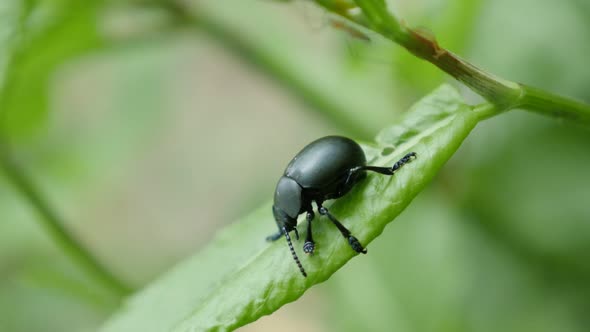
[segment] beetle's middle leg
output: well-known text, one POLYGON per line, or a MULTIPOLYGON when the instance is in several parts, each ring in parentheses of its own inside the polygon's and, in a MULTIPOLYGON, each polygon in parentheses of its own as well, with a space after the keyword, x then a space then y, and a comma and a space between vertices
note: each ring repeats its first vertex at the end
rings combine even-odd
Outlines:
POLYGON ((338 228, 341 233, 348 241, 353 250, 359 253, 367 254, 367 250, 361 245, 357 238, 353 236, 349 230, 343 225, 324 207, 318 204, 318 212, 322 215, 327 216, 334 225, 338 228))
POLYGON ((313 254, 313 253, 315 249, 315 242, 313 241, 312 234, 312 222, 315 216, 313 212, 314 211, 310 209, 307 213, 306 215, 307 225, 308 223, 307 234, 306 239, 304 243, 303 250, 306 254, 313 254))

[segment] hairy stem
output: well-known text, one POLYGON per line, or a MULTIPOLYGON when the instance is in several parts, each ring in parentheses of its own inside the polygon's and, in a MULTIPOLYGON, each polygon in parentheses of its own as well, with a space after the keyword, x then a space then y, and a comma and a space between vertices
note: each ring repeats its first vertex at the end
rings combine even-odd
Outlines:
POLYGON ((369 29, 402 46, 414 55, 431 63, 464 84, 501 109, 506 110, 514 108, 521 108, 549 116, 566 118, 590 126, 590 105, 568 98, 560 96, 538 89, 500 78, 477 67, 442 47, 437 42, 434 36, 429 31, 409 28, 404 22, 399 20, 387 10, 384 0, 314 0, 317 4, 349 21, 369 29))
POLYGON ((3 170, 7 178, 34 209, 39 216, 39 220, 53 238, 55 242, 74 262, 85 270, 88 275, 119 298, 123 297, 131 292, 131 288, 118 279, 87 250, 68 230, 64 228, 65 223, 58 215, 36 187, 32 179, 9 155, 5 149, 0 151, 0 170, 3 170))

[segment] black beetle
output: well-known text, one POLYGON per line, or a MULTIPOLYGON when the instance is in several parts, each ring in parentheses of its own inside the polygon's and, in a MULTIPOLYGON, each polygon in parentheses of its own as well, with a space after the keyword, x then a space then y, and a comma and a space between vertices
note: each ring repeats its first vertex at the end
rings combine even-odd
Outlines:
POLYGON ((288 165, 283 175, 279 180, 276 188, 272 210, 279 230, 276 234, 266 237, 270 241, 274 241, 284 235, 287 241, 292 254, 303 276, 307 275, 294 250, 289 233, 295 231, 296 238, 300 239, 297 229, 297 217, 305 211, 308 224, 306 240, 303 247, 304 253, 313 254, 315 246, 312 236, 312 221, 314 217, 312 202, 316 203, 319 214, 324 215, 334 224, 356 252, 365 254, 367 251, 345 226, 340 223, 322 204, 327 200, 341 197, 350 191, 353 186, 366 176, 366 171, 371 171, 386 175, 393 175, 400 167, 417 157, 415 152, 408 153, 391 167, 367 166, 364 152, 356 142, 348 138, 339 136, 327 136, 312 142, 296 155, 288 165))

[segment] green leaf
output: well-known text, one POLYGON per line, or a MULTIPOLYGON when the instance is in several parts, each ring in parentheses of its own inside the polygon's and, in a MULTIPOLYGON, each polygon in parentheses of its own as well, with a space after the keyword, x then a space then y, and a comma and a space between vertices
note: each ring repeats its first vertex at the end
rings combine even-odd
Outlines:
MULTIPOLYGON (((327 279, 348 261, 356 255, 332 224, 322 217, 314 223, 314 233, 317 247, 315 256, 305 256, 301 249, 302 241, 295 242, 295 247, 308 273, 307 279, 301 276, 284 240, 269 244, 263 239, 276 229, 269 204, 223 230, 206 249, 180 264, 133 298, 103 326, 103 332, 126 331, 221 331, 232 330, 273 312, 285 304, 297 299, 310 287, 327 279)), ((430 181, 445 162, 450 158, 477 123, 494 111, 490 108, 473 108, 465 104, 455 89, 445 85, 419 102, 394 125, 379 134, 376 144, 364 145, 370 163, 374 165, 391 165, 407 152, 415 151, 419 157, 391 177, 371 174, 348 195, 334 202, 330 209, 365 245, 377 237, 388 223, 394 219, 430 181)), ((304 222, 298 228, 303 235, 307 226, 304 222)))

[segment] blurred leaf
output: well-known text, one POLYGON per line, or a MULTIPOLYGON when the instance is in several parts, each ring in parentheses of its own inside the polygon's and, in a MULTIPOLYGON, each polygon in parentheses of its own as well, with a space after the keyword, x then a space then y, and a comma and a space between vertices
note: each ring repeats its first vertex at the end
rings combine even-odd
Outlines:
MULTIPOLYGON (((153 128, 162 125, 160 114, 169 111, 162 103, 164 92, 163 83, 179 79, 168 75, 174 55, 180 53, 178 38, 165 38, 159 37, 139 42, 127 43, 122 47, 110 48, 106 51, 59 65, 48 84, 51 94, 51 123, 43 125, 43 132, 25 145, 25 149, 14 149, 56 208, 68 218, 66 226, 113 270, 118 274, 127 277, 125 268, 141 276, 144 272, 142 264, 130 266, 128 256, 119 254, 123 250, 129 255, 128 245, 117 248, 115 236, 105 236, 96 225, 105 225, 106 214, 93 212, 88 196, 114 188, 113 179, 126 170, 126 161, 140 159, 136 156, 153 135, 153 128), (111 249, 112 255, 104 253, 111 249)), ((119 305, 117 299, 84 273, 59 250, 48 236, 28 202, 21 198, 0 170, 0 313, 0 331, 20 332, 45 331, 94 331, 99 323, 119 305)), ((120 223, 124 219, 118 214, 117 235, 122 238, 126 236, 125 225, 120 223)), ((155 264, 162 260, 150 257, 149 262, 155 264)))
POLYGON ((547 277, 553 272, 541 271, 516 256, 501 243, 479 226, 476 220, 465 214, 462 208, 453 205, 453 193, 439 183, 421 193, 388 230, 372 243, 372 255, 349 263, 325 284, 329 293, 323 306, 329 308, 330 331, 346 332, 352 331, 455 332, 486 332, 491 331, 529 332, 586 331, 589 323, 588 312, 590 301, 579 286, 565 281, 561 283, 547 277))
POLYGON ((57 256, 52 253, 48 255, 30 256, 13 261, 13 266, 3 263, 4 270, 0 270, 0 330, 13 332, 72 331, 87 331, 94 330, 105 317, 114 303, 105 303, 103 293, 95 292, 96 288, 89 287, 92 281, 82 276, 72 264, 62 257, 57 256), (85 297, 88 301, 79 301, 85 297))
POLYGON ((98 10, 98 1, 84 1, 62 0, 60 1, 29 1, 22 7, 16 6, 12 8, 13 12, 19 12, 21 20, 13 20, 12 33, 9 38, 1 40, 4 51, 1 56, 6 64, 2 79, 3 83, 0 93, 0 127, 4 134, 13 138, 22 138, 30 135, 45 121, 48 104, 48 91, 51 75, 59 64, 68 58, 102 45, 102 39, 99 33, 98 10))
MULTIPOLYGON (((586 172, 590 161, 587 151, 590 138, 588 131, 528 114, 514 112, 488 122, 471 137, 472 150, 464 156, 469 167, 463 174, 468 176, 455 182, 464 193, 457 199, 464 202, 464 208, 485 232, 512 253, 521 264, 533 268, 546 279, 552 289, 566 288, 588 299, 590 271, 588 256, 590 232, 590 208, 586 202, 590 194, 590 182, 586 172)), ((587 54, 590 50, 590 26, 583 3, 588 7, 589 2, 573 0, 561 2, 525 0, 517 2, 499 0, 487 2, 478 23, 473 57, 493 71, 521 82, 525 82, 589 101, 590 71, 578 69, 587 66, 587 54), (531 4, 537 7, 535 13, 523 23, 522 18, 530 9, 531 4), (512 33, 498 35, 498 25, 512 33), (500 44, 510 52, 496 52, 500 44)), ((588 311, 588 301, 579 301, 577 311, 588 311)))
POLYGON ((575 285, 580 293, 589 291, 590 263, 588 259, 590 231, 590 208, 586 203, 590 193, 590 179, 586 176, 590 158, 586 152, 590 134, 587 130, 557 126, 545 119, 525 119, 526 114, 511 114, 501 121, 492 121, 492 125, 512 129, 495 136, 497 142, 501 143, 509 140, 510 144, 501 144, 502 148, 491 149, 474 161, 472 173, 466 183, 465 193, 462 199, 468 212, 477 217, 480 226, 529 264, 537 266, 545 275, 548 280, 575 285), (524 120, 528 126, 522 126, 524 120))
POLYGON ((0 45, 4 46, 0 50, 0 83, 3 82, 3 79, 11 48, 10 42, 11 43, 17 30, 19 11, 18 1, 4 1, 0 3, 0 45))
POLYGON ((374 241, 371 256, 366 259, 354 261, 344 267, 342 271, 329 280, 326 285, 330 293, 328 298, 331 315, 333 319, 332 330, 337 331, 426 331, 462 331, 463 305, 467 295, 472 289, 464 286, 471 281, 473 272, 467 268, 465 256, 474 249, 464 245, 465 238, 461 223, 457 223, 457 213, 436 194, 438 188, 428 187, 404 212, 389 229, 374 241), (346 315, 338 314, 347 311, 346 315))
MULTIPOLYGON (((308 272, 308 279, 301 276, 284 241, 268 245, 262 239, 275 229, 269 204, 224 230, 205 250, 175 268, 129 301, 126 306, 105 325, 103 331, 177 331, 232 330, 273 312, 283 305, 300 297, 308 288, 327 279, 355 255, 348 244, 334 228, 326 223, 317 223, 314 232, 319 249, 314 257, 304 257, 302 251, 298 251, 308 272)), ((489 114, 479 112, 464 104, 456 90, 449 86, 442 86, 431 95, 418 102, 397 124, 383 131, 377 139, 378 144, 365 147, 370 164, 391 165, 407 152, 415 151, 419 157, 393 177, 372 175, 349 194, 333 204, 331 210, 347 224, 362 243, 368 244, 382 232, 383 228, 403 210, 453 154, 467 135, 481 119, 489 114)))

